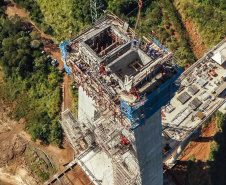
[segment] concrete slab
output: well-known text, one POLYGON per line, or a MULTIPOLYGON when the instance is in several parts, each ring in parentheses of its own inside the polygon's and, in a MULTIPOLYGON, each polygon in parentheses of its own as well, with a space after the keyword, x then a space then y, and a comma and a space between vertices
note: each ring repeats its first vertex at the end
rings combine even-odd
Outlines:
POLYGON ((110 185, 114 184, 113 171, 112 159, 107 156, 103 151, 99 150, 91 150, 89 153, 80 159, 91 172, 95 177, 97 180, 101 180, 103 182, 100 184, 105 185, 110 185))

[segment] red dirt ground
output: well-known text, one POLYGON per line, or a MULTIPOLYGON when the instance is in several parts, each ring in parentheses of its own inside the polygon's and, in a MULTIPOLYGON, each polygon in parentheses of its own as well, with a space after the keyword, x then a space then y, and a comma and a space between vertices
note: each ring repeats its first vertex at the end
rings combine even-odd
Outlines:
POLYGON ((211 123, 207 126, 209 127, 204 127, 202 130, 202 136, 200 137, 196 140, 192 141, 192 143, 188 145, 185 152, 186 154, 181 156, 179 160, 184 161, 185 161, 189 160, 189 156, 193 156, 197 159, 195 160, 200 160, 204 162, 206 162, 209 156, 210 148, 210 144, 211 144, 210 140, 211 140, 214 134, 215 126, 213 123, 211 123))
POLYGON ((204 181, 209 185, 210 185, 210 180, 206 169, 207 167, 207 161, 209 156, 210 150, 211 140, 214 135, 216 131, 216 127, 214 122, 210 122, 208 126, 203 128, 201 136, 198 139, 194 140, 190 143, 188 145, 185 150, 179 158, 177 164, 171 169, 167 170, 167 173, 170 178, 177 184, 175 185, 188 185, 192 184, 193 185, 197 184, 198 185, 200 181, 204 181), (193 164, 191 164, 191 167, 188 167, 189 163, 190 162, 188 162, 191 157, 191 156, 195 158, 195 160, 193 164))
MULTIPOLYGON (((1 126, 3 130, 0 134, 0 143, 4 143, 12 138, 16 135, 20 136, 31 146, 43 149, 50 157, 56 168, 60 170, 63 169, 63 164, 67 163, 73 160, 74 155, 74 151, 66 141, 63 142, 62 148, 58 148, 52 145, 43 145, 42 141, 37 140, 36 142, 31 141, 31 136, 23 130, 24 126, 23 125, 23 121, 18 123, 18 122, 9 119, 1 109, 4 105, 0 102, 0 111, 1 117, 0 115, 2 121, 1 126), (4 130, 3 125, 5 125, 4 130)), ((50 44, 47 39, 52 38, 45 34, 38 28, 35 25, 30 19, 28 13, 23 9, 18 8, 16 4, 12 0, 12 4, 4 8, 6 13, 10 17, 16 14, 32 24, 34 29, 38 31, 44 39, 44 49, 48 55, 51 55, 51 57, 57 59, 59 63, 59 68, 63 68, 63 63, 61 60, 61 53, 59 49, 56 44, 50 44)), ((64 87, 64 93, 62 107, 62 111, 66 108, 70 108, 71 104, 70 85, 70 79, 68 75, 65 75, 64 78, 63 89, 64 87)), ((87 180, 84 176, 84 181, 87 180)), ((5 148, 0 148, 3 150, 5 148)))
MULTIPOLYGON (((205 45, 202 41, 197 29, 194 23, 190 17, 188 18, 186 18, 186 19, 183 23, 189 36, 189 43, 191 47, 191 49, 196 58, 201 58, 207 50, 206 46, 205 45)), ((178 9, 178 4, 181 2, 178 0, 176 0, 174 4, 177 9, 178 9)), ((179 9, 178 12, 182 17, 183 19, 184 15, 183 14, 179 9)))
POLYGON ((192 22, 191 18, 187 18, 185 22, 184 21, 184 26, 186 27, 190 40, 191 47, 192 51, 194 54, 198 59, 202 57, 207 50, 205 44, 202 42, 200 37, 195 26, 192 22))

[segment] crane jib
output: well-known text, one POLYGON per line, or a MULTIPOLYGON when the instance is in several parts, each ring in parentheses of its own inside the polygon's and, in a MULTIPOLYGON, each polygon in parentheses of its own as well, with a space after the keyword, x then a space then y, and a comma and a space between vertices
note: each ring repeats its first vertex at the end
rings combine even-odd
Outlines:
POLYGON ((139 0, 138 4, 141 9, 142 7, 142 0, 139 0))

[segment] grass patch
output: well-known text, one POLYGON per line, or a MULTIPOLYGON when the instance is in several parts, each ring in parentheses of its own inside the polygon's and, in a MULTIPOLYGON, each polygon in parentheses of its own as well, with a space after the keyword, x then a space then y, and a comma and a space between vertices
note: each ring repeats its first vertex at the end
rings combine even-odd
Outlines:
POLYGON ((78 88, 77 90, 75 82, 72 82, 70 85, 70 90, 72 98, 71 110, 73 114, 77 117, 78 117, 78 88))
POLYGON ((26 160, 31 169, 32 173, 33 172, 41 178, 43 182, 49 179, 50 175, 49 171, 46 166, 44 160, 39 157, 34 151, 29 148, 26 148, 25 154, 26 160))

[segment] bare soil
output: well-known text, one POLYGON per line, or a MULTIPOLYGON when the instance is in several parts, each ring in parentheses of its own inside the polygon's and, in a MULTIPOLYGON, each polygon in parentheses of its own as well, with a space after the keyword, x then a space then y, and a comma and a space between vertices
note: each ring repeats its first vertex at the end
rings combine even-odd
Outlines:
POLYGON ((29 178, 26 177, 29 173, 27 169, 26 162, 24 159, 24 155, 23 155, 27 145, 23 138, 21 138, 20 134, 24 132, 23 130, 24 126, 23 123, 23 119, 18 122, 15 121, 10 119, 7 115, 10 111, 10 109, 4 106, 3 102, 0 99, 0 154, 1 152, 0 159, 0 182, 2 182, 12 184, 27 184, 31 185, 36 184, 39 182, 30 175, 29 174, 29 178), (26 178, 26 181, 22 180, 26 178))
MULTIPOLYGON (((0 161, 0 183, 7 184, 26 184, 30 185, 35 184, 39 184, 41 181, 31 174, 29 168, 26 164, 26 160, 24 158, 24 152, 27 146, 31 146, 40 149, 44 150, 47 154, 52 162, 58 170, 62 170, 64 168, 63 165, 73 160, 74 155, 74 151, 66 141, 64 141, 61 148, 56 147, 52 145, 46 145, 39 140, 35 142, 31 141, 31 136, 23 130, 24 126, 23 120, 18 121, 11 120, 8 116, 10 109, 4 106, 2 100, 0 100, 0 161)), ((58 60, 59 64, 58 68, 60 69, 63 67, 63 63, 61 59, 61 53, 59 49, 56 44, 51 44, 48 40, 49 38, 54 39, 45 34, 30 20, 29 15, 25 10, 18 8, 16 4, 12 0, 12 4, 5 7, 5 12, 10 17, 16 15, 16 14, 28 22, 32 24, 33 30, 37 30, 43 38, 44 42, 44 49, 48 55, 49 55, 53 58, 58 60)), ((68 75, 65 75, 64 78, 63 89, 64 87, 64 94, 62 106, 62 111, 66 108, 70 108, 71 104, 70 88, 70 79, 68 75)), ((3 83, 1 77, 0 73, 0 82, 3 83)), ((1 74, 1 68, 0 71, 1 74)))
POLYGON ((207 50, 205 45, 201 40, 200 36, 196 28, 194 22, 193 24, 191 18, 187 18, 185 22, 184 21, 184 25, 188 33, 190 40, 192 52, 194 53, 195 57, 199 59, 200 58, 202 57, 207 50))
MULTIPOLYGON (((202 41, 197 29, 194 23, 190 17, 189 17, 185 19, 183 14, 179 9, 178 12, 184 20, 183 23, 189 36, 189 43, 191 47, 191 49, 196 58, 201 58, 207 50, 206 46, 205 45, 202 41)), ((181 2, 177 0, 175 1, 175 5, 178 10, 178 4, 181 2)))
POLYGON ((202 131, 202 135, 198 139, 191 142, 192 143, 188 145, 185 151, 185 155, 181 155, 179 159, 180 160, 185 161, 189 160, 189 156, 193 156, 197 159, 195 160, 200 160, 204 162, 206 162, 209 156, 211 141, 212 138, 215 132, 215 126, 213 122, 208 125, 208 126, 203 128, 202 131))
POLYGON ((64 110, 71 107, 71 100, 72 102, 71 98, 70 85, 70 76, 66 75, 64 78, 64 85, 63 89, 64 88, 63 98, 64 102, 63 100, 64 103, 63 108, 64 110))

